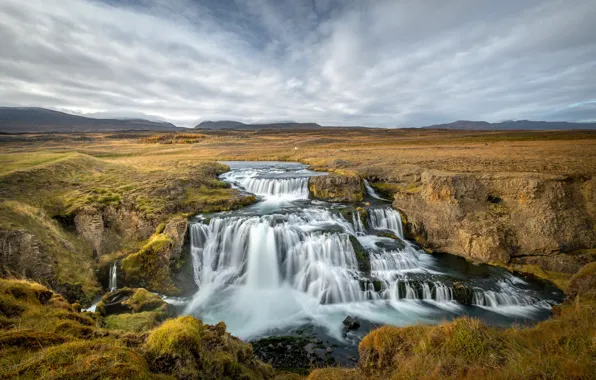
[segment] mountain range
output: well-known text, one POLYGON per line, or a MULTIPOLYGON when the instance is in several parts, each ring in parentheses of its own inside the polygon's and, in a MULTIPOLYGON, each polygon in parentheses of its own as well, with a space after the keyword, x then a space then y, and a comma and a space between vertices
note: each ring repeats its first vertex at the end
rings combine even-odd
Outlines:
POLYGON ((97 132, 138 130, 163 131, 167 131, 184 130, 168 122, 158 122, 141 119, 102 119, 79 116, 47 109, 41 108, 0 107, 0 132, 5 133, 28 133, 51 132, 97 132))
POLYGON ((222 121, 204 121, 193 128, 198 129, 207 129, 211 130, 232 129, 292 129, 296 130, 301 129, 316 129, 321 128, 321 125, 314 123, 281 122, 267 123, 246 124, 241 122, 228 120, 222 121))
POLYGON ((460 120, 446 124, 439 124, 423 127, 426 129, 439 129, 462 130, 569 130, 576 129, 591 130, 596 129, 596 122, 590 123, 584 123, 562 122, 520 120, 514 121, 510 120, 497 123, 491 123, 484 121, 476 121, 460 120))
MULTIPOLYGON (((184 131, 189 129, 175 126, 171 123, 163 121, 151 121, 143 119, 103 118, 95 118, 80 116, 42 108, 26 107, 0 107, 0 133, 33 133, 56 132, 99 132, 122 131, 184 131)), ((569 130, 573 129, 590 130, 596 130, 596 122, 588 123, 559 122, 520 120, 514 121, 510 120, 497 123, 491 123, 484 121, 459 120, 451 123, 430 125, 422 128, 429 129, 470 130, 569 130)), ((220 121, 203 121, 193 129, 206 130, 241 130, 274 129, 303 130, 318 129, 323 127, 316 123, 278 122, 248 124, 231 120, 224 120, 220 121)))

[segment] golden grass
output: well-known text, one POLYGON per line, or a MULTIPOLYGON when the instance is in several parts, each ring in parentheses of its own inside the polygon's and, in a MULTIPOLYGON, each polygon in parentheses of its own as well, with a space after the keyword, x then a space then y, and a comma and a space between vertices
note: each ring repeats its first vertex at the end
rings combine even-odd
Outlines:
POLYGON ((476 319, 464 317, 436 326, 426 326, 420 325, 404 327, 385 326, 371 332, 359 344, 360 361, 356 370, 335 369, 315 370, 308 379, 337 379, 341 378, 376 379, 416 379, 420 378, 453 379, 590 379, 596 377, 596 326, 593 322, 596 314, 596 293, 592 293, 580 302, 572 301, 557 308, 555 317, 528 328, 515 327, 504 329, 488 326, 476 319))
MULTIPOLYGON (((21 379, 231 379, 272 379, 276 374, 271 367, 260 362, 253 355, 251 346, 229 335, 223 323, 213 326, 205 325, 191 316, 169 320, 147 333, 158 322, 152 312, 146 312, 103 318, 96 313, 82 313, 42 285, 28 281, 0 279, 0 319, 3 324, 0 333, 0 378, 21 379), (7 304, 15 305, 10 313, 5 313, 7 304)), ((150 296, 140 293, 135 298, 135 302, 145 301, 150 296)))

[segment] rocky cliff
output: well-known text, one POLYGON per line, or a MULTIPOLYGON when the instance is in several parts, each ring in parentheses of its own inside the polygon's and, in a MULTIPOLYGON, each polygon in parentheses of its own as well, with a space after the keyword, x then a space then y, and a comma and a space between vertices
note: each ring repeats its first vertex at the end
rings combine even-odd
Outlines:
POLYGON ((352 176, 332 174, 327 176, 323 176, 311 177, 309 180, 309 190, 314 198, 325 200, 332 202, 359 202, 363 200, 364 196, 364 187, 362 181, 359 176, 355 175, 352 176))
POLYGON ((375 182, 379 189, 391 188, 394 195, 393 206, 405 215, 406 230, 423 246, 436 251, 442 251, 462 256, 475 261, 498 264, 535 264, 546 270, 569 273, 574 273, 584 264, 594 259, 592 252, 586 250, 596 247, 596 201, 595 196, 596 180, 534 173, 490 173, 484 174, 447 172, 411 168, 403 171, 402 175, 384 182, 375 182))

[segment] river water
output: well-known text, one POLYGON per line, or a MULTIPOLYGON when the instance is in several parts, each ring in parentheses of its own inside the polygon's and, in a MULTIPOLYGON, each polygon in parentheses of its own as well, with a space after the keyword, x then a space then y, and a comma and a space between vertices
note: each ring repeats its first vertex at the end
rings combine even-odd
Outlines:
POLYGON ((184 312, 198 317, 210 324, 224 320, 230 333, 246 340, 277 335, 309 334, 342 347, 348 352, 356 352, 358 342, 371 329, 386 324, 402 326, 419 323, 434 324, 463 315, 475 316, 493 324, 506 326, 515 323, 531 323, 548 317, 552 305, 561 301, 562 293, 551 285, 513 274, 499 268, 471 264, 460 258, 449 255, 429 255, 411 242, 404 239, 400 214, 366 184, 369 195, 362 204, 335 204, 309 199, 308 180, 310 176, 326 174, 309 171, 303 164, 275 162, 225 162, 232 169, 220 177, 234 187, 258 195, 260 202, 237 211, 199 215, 193 218, 190 229, 193 272, 198 291, 187 301, 184 312), (361 322, 361 328, 345 333, 342 321, 351 315, 361 322))

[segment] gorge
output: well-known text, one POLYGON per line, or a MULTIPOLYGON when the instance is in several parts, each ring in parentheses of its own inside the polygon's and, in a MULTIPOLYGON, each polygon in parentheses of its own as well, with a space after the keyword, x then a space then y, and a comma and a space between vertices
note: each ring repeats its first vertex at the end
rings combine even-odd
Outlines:
POLYGON ((253 340, 270 336, 311 336, 341 349, 334 351, 333 358, 343 365, 350 363, 347 358, 357 356, 357 343, 375 326, 389 324, 398 326, 421 323, 433 324, 462 315, 472 315, 493 324, 504 326, 514 323, 532 323, 550 316, 551 306, 563 301, 563 293, 552 285, 485 265, 474 265, 446 254, 430 255, 403 237, 402 216, 368 186, 364 201, 355 203, 331 203, 313 198, 308 191, 310 178, 324 178, 328 173, 311 172, 304 164, 284 162, 225 162, 231 169, 219 177, 238 189, 258 195, 259 202, 236 211, 202 214, 190 219, 190 250, 197 292, 185 302, 184 313, 193 315, 208 323, 224 321, 231 333, 245 340, 253 340), (354 331, 344 331, 342 321, 347 317, 356 317, 363 327, 354 331))

